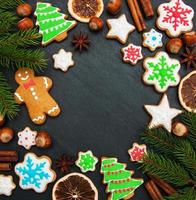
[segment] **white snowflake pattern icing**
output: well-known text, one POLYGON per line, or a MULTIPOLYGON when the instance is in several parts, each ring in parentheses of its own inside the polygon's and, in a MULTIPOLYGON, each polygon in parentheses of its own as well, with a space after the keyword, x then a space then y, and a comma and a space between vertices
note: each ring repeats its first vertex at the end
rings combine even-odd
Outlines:
POLYGON ((127 40, 129 33, 135 30, 135 27, 127 21, 125 14, 124 14, 119 17, 120 18, 114 19, 108 19, 107 21, 108 25, 109 23, 110 29, 106 37, 116 39, 116 38, 123 44, 125 44, 127 40))
POLYGON ((162 34, 158 32, 154 29, 151 29, 150 31, 143 34, 143 38, 144 38, 143 42, 143 46, 147 47, 152 51, 154 51, 156 48, 161 47, 162 47, 163 43, 162 42, 162 34))
POLYGON ((0 195, 2 195, 11 196, 12 192, 12 190, 16 188, 16 186, 13 181, 13 177, 9 175, 10 176, 6 176, 1 174, 0 177, 0 195))
POLYGON ((19 132, 18 133, 19 140, 18 141, 18 145, 23 146, 24 148, 28 150, 34 145, 35 145, 35 140, 37 133, 37 131, 33 131, 28 127, 26 127, 23 131, 19 132))
POLYGON ((69 69, 69 67, 73 66, 74 64, 74 62, 72 58, 72 54, 71 52, 67 52, 63 49, 60 49, 58 53, 53 55, 54 63, 54 68, 56 69, 60 69, 65 72, 69 69))
POLYGON ((49 157, 46 156, 38 157, 33 153, 27 153, 24 158, 24 161, 15 165, 15 172, 19 177, 20 179, 19 184, 21 188, 25 190, 32 189, 36 192, 41 193, 45 191, 47 187, 48 184, 52 182, 56 179, 56 174, 51 168, 52 161, 51 161, 49 157))

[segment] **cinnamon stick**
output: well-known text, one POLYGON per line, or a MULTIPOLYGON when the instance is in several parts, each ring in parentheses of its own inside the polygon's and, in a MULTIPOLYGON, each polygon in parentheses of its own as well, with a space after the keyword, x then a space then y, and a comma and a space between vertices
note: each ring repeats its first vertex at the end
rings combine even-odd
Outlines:
POLYGON ((8 157, 0 157, 0 162, 17 162, 18 160, 18 156, 10 156, 12 157, 6 156, 8 157))
POLYGON ((12 167, 11 163, 0 163, 0 171, 9 171, 13 168, 12 167))
POLYGON ((171 195, 177 192, 176 191, 170 184, 169 184, 159 178, 152 175, 148 175, 157 185, 158 186, 163 190, 166 194, 171 195))
POLYGON ((140 0, 142 8, 143 8, 144 12, 146 17, 153 17, 154 15, 154 11, 152 5, 151 0, 140 0))
POLYGON ((140 20, 138 16, 134 2, 134 0, 127 0, 128 5, 132 16, 135 24, 138 31, 141 32, 142 30, 142 26, 140 22, 140 20))
POLYGON ((149 181, 145 183, 145 187, 149 194, 153 200, 163 200, 163 196, 161 194, 159 190, 155 184, 152 180, 149 180, 149 181))
POLYGON ((134 2, 135 7, 139 20, 142 27, 142 31, 143 30, 147 28, 146 26, 146 23, 145 22, 142 14, 137 0, 133 0, 134 2))
POLYGON ((10 150, 10 151, 5 150, 1 150, 0 153, 0 157, 11 157, 18 156, 18 153, 15 151, 10 150))

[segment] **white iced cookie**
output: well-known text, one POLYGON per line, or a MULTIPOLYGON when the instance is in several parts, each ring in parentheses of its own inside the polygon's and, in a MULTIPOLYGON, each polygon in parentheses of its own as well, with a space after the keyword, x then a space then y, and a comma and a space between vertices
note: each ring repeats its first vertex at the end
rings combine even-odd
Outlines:
POLYGON ((71 52, 67 52, 63 49, 60 49, 58 53, 53 55, 54 63, 54 68, 56 69, 60 69, 65 72, 69 69, 69 67, 73 66, 74 64, 74 62, 72 58, 72 54, 71 52))
POLYGON ((146 105, 144 106, 146 110, 152 117, 152 119, 150 123, 149 124, 149 128, 163 127, 169 132, 171 132, 172 124, 172 119, 176 117, 178 115, 182 113, 182 111, 178 109, 174 108, 171 108, 169 104, 168 98, 166 94, 164 94, 163 97, 160 102, 159 105, 146 105))
POLYGON ((6 176, 1 174, 0 177, 0 195, 12 196, 11 195, 12 193, 12 189, 13 191, 16 187, 16 186, 13 181, 13 177, 9 175, 10 176, 6 176))
POLYGON ((172 0, 168 3, 165 3, 161 4, 158 8, 158 12, 159 16, 156 23, 157 23, 157 27, 162 30, 166 30, 167 35, 171 37, 177 37, 182 33, 187 32, 192 30, 193 26, 193 24, 192 19, 194 15, 194 11, 191 7, 184 4, 182 0, 172 0))
POLYGON ((156 48, 161 47, 163 46, 162 39, 162 34, 158 32, 154 29, 151 29, 150 31, 143 34, 143 46, 148 48, 152 51, 155 51, 156 48))
POLYGON ((22 146, 26 149, 28 150, 33 146, 35 145, 35 139, 37 135, 37 131, 33 131, 28 127, 26 127, 23 131, 19 132, 18 131, 18 136, 19 140, 18 141, 18 145, 22 146))
POLYGON ((119 17, 120 18, 114 19, 109 19, 107 20, 107 24, 109 28, 109 32, 107 33, 106 38, 111 39, 117 39, 120 43, 125 44, 127 41, 129 33, 133 32, 135 29, 135 27, 127 21, 125 14, 124 14, 119 17))
POLYGON ((37 157, 34 153, 27 153, 24 158, 24 161, 15 165, 15 172, 19 177, 20 179, 19 184, 21 188, 25 190, 32 189, 36 192, 38 193, 42 193, 43 192, 47 189, 47 185, 52 182, 55 181, 56 177, 56 173, 51 169, 52 162, 50 158, 46 156, 37 157))

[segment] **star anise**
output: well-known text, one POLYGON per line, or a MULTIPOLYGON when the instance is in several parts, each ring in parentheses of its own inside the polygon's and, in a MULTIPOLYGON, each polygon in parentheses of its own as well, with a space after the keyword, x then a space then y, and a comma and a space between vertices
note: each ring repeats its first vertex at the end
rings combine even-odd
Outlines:
POLYGON ((186 53, 185 51, 182 55, 183 59, 181 61, 182 64, 186 64, 187 69, 188 68, 193 67, 196 69, 196 58, 195 47, 192 49, 188 49, 190 48, 186 47, 186 53))
POLYGON ((60 156, 59 159, 57 159, 55 163, 57 169, 58 168, 60 169, 62 173, 68 173, 70 171, 70 167, 74 165, 75 162, 74 161, 73 157, 72 157, 64 154, 60 156))
POLYGON ((75 47, 75 49, 80 51, 80 52, 85 49, 86 50, 87 50, 90 44, 90 41, 88 35, 85 33, 81 32, 78 34, 74 34, 73 38, 72 43, 75 47))

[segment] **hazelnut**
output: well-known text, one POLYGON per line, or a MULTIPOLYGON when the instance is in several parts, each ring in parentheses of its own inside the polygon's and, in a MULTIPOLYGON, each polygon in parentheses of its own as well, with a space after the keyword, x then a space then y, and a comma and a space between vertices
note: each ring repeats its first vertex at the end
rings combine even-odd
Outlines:
POLYGON ((120 10, 122 6, 122 0, 109 0, 108 4, 107 5, 107 10, 109 13, 114 15, 118 13, 120 10))
POLYGON ((188 46, 192 46, 196 45, 196 32, 194 31, 186 33, 185 33, 183 37, 183 39, 184 43, 188 46))
POLYGON ((89 26, 90 30, 94 31, 98 31, 102 29, 103 27, 103 23, 102 19, 99 18, 95 16, 93 18, 92 16, 89 22, 89 26))
POLYGON ((23 18, 23 19, 19 21, 17 25, 18 29, 23 30, 28 30, 33 28, 34 27, 34 23, 33 22, 30 18, 27 17, 23 18))
POLYGON ((27 3, 25 3, 18 5, 17 9, 16 10, 16 11, 19 16, 26 17, 30 15, 31 15, 32 11, 32 9, 31 5, 27 3))
POLYGON ((183 44, 182 40, 179 38, 172 38, 174 39, 170 39, 167 43, 166 46, 166 50, 170 53, 176 54, 179 53, 180 49, 182 48, 183 44))
POLYGON ((175 133, 175 135, 180 137, 188 135, 188 131, 189 133, 187 126, 180 122, 175 122, 172 126, 172 131, 174 135, 175 133))
POLYGON ((0 126, 3 126, 5 122, 5 117, 1 115, 0 116, 0 126))
POLYGON ((2 143, 6 143, 10 142, 13 138, 14 137, 14 133, 12 129, 10 128, 3 128, 1 129, 0 130, 0 140, 2 143))
POLYGON ((48 132, 44 131, 42 131, 38 132, 38 133, 35 140, 36 146, 42 148, 47 148, 51 146, 52 142, 52 140, 48 132))

